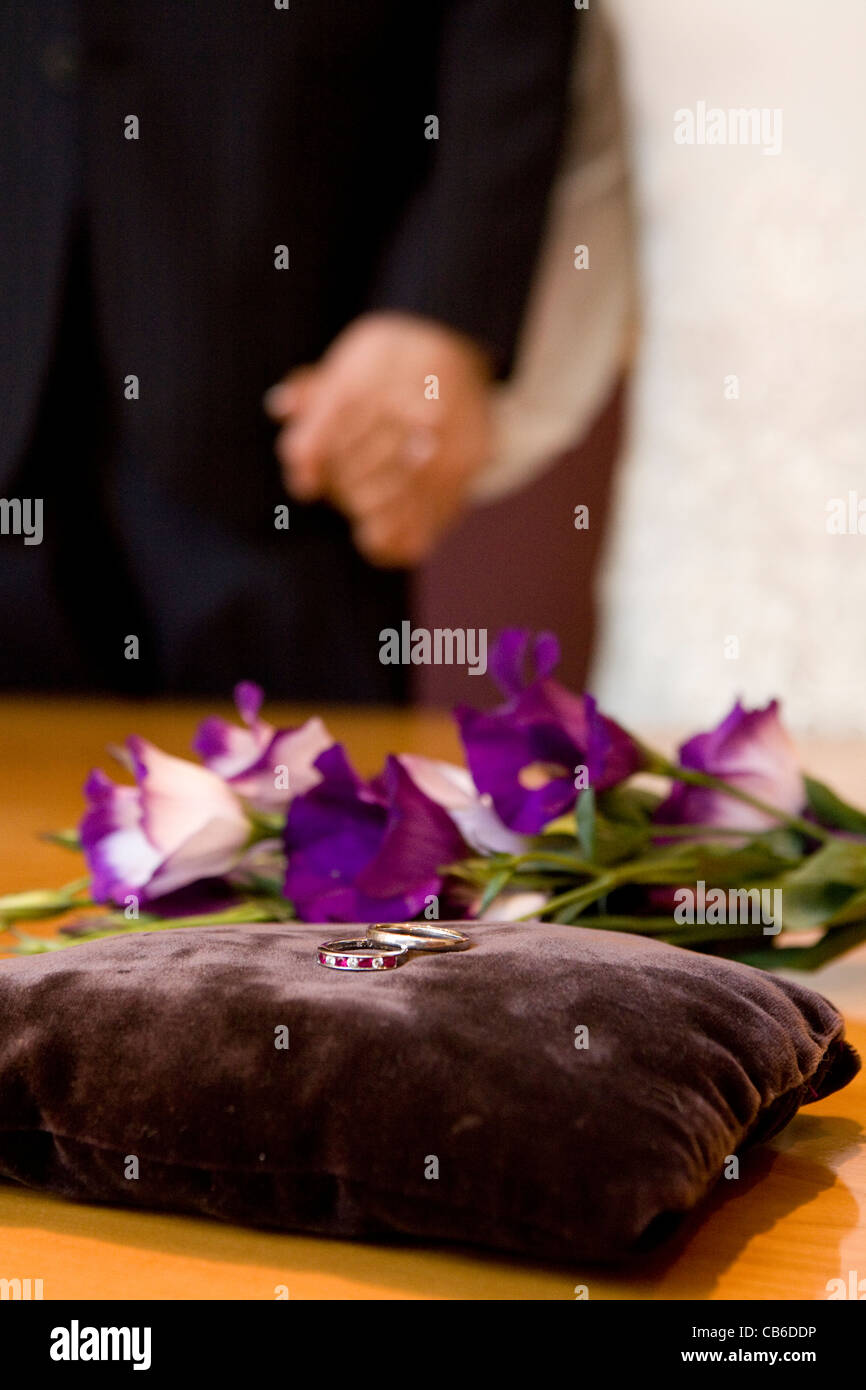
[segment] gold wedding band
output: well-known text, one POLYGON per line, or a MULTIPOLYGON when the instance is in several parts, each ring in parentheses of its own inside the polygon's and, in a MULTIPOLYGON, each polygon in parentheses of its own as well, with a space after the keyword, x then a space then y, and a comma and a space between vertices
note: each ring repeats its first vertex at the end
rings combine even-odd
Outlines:
POLYGON ((413 922, 400 924, 386 923, 372 925, 367 930, 368 939, 375 942, 393 946, 401 946, 411 951, 437 951, 462 950, 470 945, 470 939, 462 932, 456 929, 427 923, 413 922))

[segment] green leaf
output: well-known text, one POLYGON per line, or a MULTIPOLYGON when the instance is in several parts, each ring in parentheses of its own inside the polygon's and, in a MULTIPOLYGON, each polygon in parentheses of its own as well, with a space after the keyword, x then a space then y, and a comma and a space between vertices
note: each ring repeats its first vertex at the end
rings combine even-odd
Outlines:
POLYGON ((540 836, 561 837, 566 837, 574 841, 575 837, 574 821, 572 813, 567 812, 544 825, 540 836))
POLYGON ((21 920, 33 920, 60 914, 84 903, 77 895, 83 892, 89 885, 89 880, 84 878, 57 890, 35 890, 0 896, 0 921, 14 922, 21 920))
POLYGON ((622 932, 645 936, 664 936, 671 932, 673 924, 671 916, 632 915, 601 913, 586 921, 595 929, 622 932))
POLYGON ((786 876, 786 884, 833 882, 855 888, 866 887, 866 844, 843 839, 834 839, 816 850, 786 876))
POLYGON ((860 906, 852 903, 866 887, 866 844, 838 839, 823 845, 796 867, 782 876, 778 884, 782 891, 782 920, 785 928, 796 930, 807 929, 852 919, 849 909, 853 907, 855 919, 860 917, 860 906))
POLYGON ((294 920, 294 906, 286 899, 251 898, 240 901, 232 907, 210 913, 172 918, 163 918, 144 913, 140 918, 132 920, 121 919, 119 913, 108 915, 109 926, 83 931, 77 928, 75 923, 70 923, 68 931, 62 927, 56 937, 42 939, 17 931, 13 932, 17 939, 16 954, 30 954, 67 948, 80 944, 109 937, 137 933, 154 932, 223 925, 229 926, 260 922, 273 922, 294 920))
POLYGON ((534 872, 540 869, 561 873, 569 873, 575 876, 593 874, 597 866, 578 856, 579 847, 574 837, 569 840, 566 848, 559 848, 555 841, 553 845, 548 846, 543 837, 535 837, 530 848, 524 853, 512 857, 501 867, 510 867, 521 872, 528 870, 534 872))
POLYGON ((808 805, 822 825, 866 836, 866 813, 842 800, 834 791, 825 784, 807 775, 804 779, 808 805))
POLYGON ((827 919, 826 925, 830 928, 849 923, 866 920, 866 890, 862 890, 851 895, 846 902, 827 919))
POLYGON ((661 796, 645 789, 625 783, 614 787, 600 794, 598 798, 598 808, 608 820, 636 826, 647 826, 657 808, 663 800, 661 796))
POLYGON ((685 946, 699 944, 707 946, 714 942, 723 943, 730 939, 739 940, 754 937, 758 940, 767 940, 760 927, 746 922, 716 924, 706 923, 691 924, 680 927, 673 925, 663 938, 670 944, 685 946))
MULTIPOLYGON (((545 857, 550 854, 565 854, 573 857, 577 856, 579 848, 573 816, 568 816, 568 832, 549 833, 549 827, 540 834, 529 838, 529 845, 533 851, 537 851, 545 857)), ((504 862, 513 858, 519 859, 523 856, 500 855, 499 858, 504 862)))
POLYGON ((247 814, 253 826, 250 842, 255 843, 264 840, 279 837, 285 828, 286 812, 265 812, 248 809, 247 814))
POLYGON ((649 827, 622 822, 611 821, 597 813, 596 818, 596 863, 605 866, 621 864, 628 860, 641 855, 646 851, 650 843, 649 827))
POLYGON ((574 925, 584 910, 583 906, 579 903, 572 903, 558 909, 548 920, 561 924, 570 925, 574 925))
POLYGON ((625 790, 618 802, 611 792, 604 795, 616 814, 610 817, 600 810, 601 801, 589 787, 578 798, 575 814, 579 842, 585 857, 596 864, 605 866, 617 864, 642 852, 650 841, 651 827, 649 817, 634 797, 627 796, 625 790))
POLYGON ((40 837, 43 841, 55 844, 63 848, 75 851, 81 851, 81 844, 78 830, 74 827, 45 833, 40 837))
POLYGON ((484 912, 506 886, 513 875, 513 869, 506 868, 490 879, 482 897, 479 908, 479 912, 484 912))
POLYGON ((844 954, 866 940, 866 921, 827 931, 819 941, 808 947, 777 947, 764 950, 747 951, 738 955, 737 959, 762 969, 791 969, 813 971, 821 968, 832 960, 844 954))
POLYGON ((242 871, 234 882, 234 886, 244 889, 243 891, 269 898, 279 898, 282 892, 283 878, 270 877, 251 871, 242 871))
POLYGON ((34 955, 63 949, 67 943, 61 940, 53 938, 42 938, 14 930, 13 934, 16 940, 15 955, 34 955))
POLYGON ((575 909, 575 918, 584 912, 586 908, 607 895, 617 884, 617 879, 611 874, 602 874, 592 881, 569 890, 552 898, 537 912, 531 913, 532 917, 548 917, 553 920, 562 920, 559 915, 563 909, 575 909))
POLYGON ((850 889, 844 885, 829 883, 805 883, 791 887, 783 882, 782 887, 782 922, 785 930, 808 930, 827 925, 832 920, 839 918, 853 896, 850 889))
POLYGON ((696 881, 697 853, 695 845, 673 845, 649 849, 639 857, 617 866, 616 871, 618 884, 655 885, 670 885, 677 886, 696 881))
POLYGON ((781 830, 750 839, 747 843, 737 846, 701 842, 696 845, 696 877, 711 885, 741 887, 777 876, 802 863, 802 842, 799 836, 787 830, 781 830))

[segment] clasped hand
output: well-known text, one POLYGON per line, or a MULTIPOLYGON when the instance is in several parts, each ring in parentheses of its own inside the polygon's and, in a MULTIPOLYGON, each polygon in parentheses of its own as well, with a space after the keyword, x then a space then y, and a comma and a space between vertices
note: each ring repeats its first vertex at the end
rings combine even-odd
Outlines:
POLYGON ((424 559, 464 507, 471 482, 489 460, 491 451, 491 371, 486 355, 474 342, 441 323, 402 313, 386 312, 361 316, 346 327, 318 363, 296 369, 266 393, 265 408, 280 427, 274 444, 288 494, 301 501, 327 500, 349 519, 356 547, 371 563, 388 567, 412 567, 424 559))

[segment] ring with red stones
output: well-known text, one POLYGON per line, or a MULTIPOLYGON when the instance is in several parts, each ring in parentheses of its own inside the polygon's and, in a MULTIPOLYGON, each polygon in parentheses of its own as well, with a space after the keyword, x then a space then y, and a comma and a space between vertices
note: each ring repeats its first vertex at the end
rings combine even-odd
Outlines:
POLYGON ((317 949, 317 959, 319 964, 328 968, 343 970, 378 970, 394 968, 407 953, 406 945, 384 945, 368 939, 350 940, 334 941, 320 945, 317 949))

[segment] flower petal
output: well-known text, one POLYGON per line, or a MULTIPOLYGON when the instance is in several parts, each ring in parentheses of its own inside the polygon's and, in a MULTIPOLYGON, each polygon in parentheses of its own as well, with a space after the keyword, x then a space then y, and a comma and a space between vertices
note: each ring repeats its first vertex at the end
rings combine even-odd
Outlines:
POLYGON ((134 760, 136 778, 141 792, 141 822, 149 841, 166 857, 213 820, 223 823, 225 836, 243 841, 249 836, 249 822, 236 795, 216 773, 189 761, 166 753, 142 738, 133 735, 126 741, 134 760))
MULTIPOLYGON (((806 799, 803 777, 798 765, 794 745, 781 723, 778 702, 774 700, 766 708, 748 711, 738 702, 715 729, 696 735, 680 748, 680 759, 683 766, 717 776, 788 814, 797 815, 804 809, 806 799)), ((716 789, 696 787, 680 782, 673 785, 670 795, 657 810, 655 818, 659 823, 708 825, 759 832, 777 823, 773 817, 716 789)))
POLYGON ((464 852, 464 845, 447 812, 424 794, 396 758, 389 759, 382 777, 365 784, 352 769, 341 747, 333 745, 316 760, 321 782, 292 801, 287 818, 285 840, 288 862, 284 889, 303 920, 365 923, 378 920, 407 920, 417 915, 442 885, 438 867, 464 852))
POLYGON ((255 762, 269 743, 274 733, 272 726, 259 718, 264 693, 261 687, 252 682, 239 682, 234 691, 235 703, 245 727, 241 727, 218 716, 208 717, 200 723, 192 746, 209 768, 224 778, 229 778, 241 772, 255 762))
POLYGON ((526 629, 512 628, 501 631, 490 653, 490 668, 492 676, 506 696, 515 696, 528 685, 547 677, 559 665, 560 649, 558 640, 553 633, 545 632, 538 634, 532 643, 532 650, 535 673, 527 677, 524 670, 532 634, 526 629))
POLYGON ((277 730, 255 761, 229 779, 233 790, 260 811, 278 811, 288 806, 293 798, 308 791, 321 780, 321 774, 316 765, 318 758, 333 745, 333 738, 320 718, 312 718, 299 728, 277 730))
POLYGON ((459 766, 418 755, 400 755, 399 760, 417 786, 432 800, 447 810, 462 837, 470 847, 479 853, 522 853, 528 846, 528 839, 509 830, 496 812, 489 794, 478 794, 468 770, 459 766))
POLYGON ((121 901, 134 892, 143 902, 205 878, 221 876, 236 863, 249 839, 250 825, 239 802, 218 776, 199 766, 164 753, 144 740, 134 737, 127 740, 139 786, 116 785, 100 770, 92 772, 84 788, 89 805, 80 825, 81 842, 91 873, 93 895, 98 901, 121 901))

